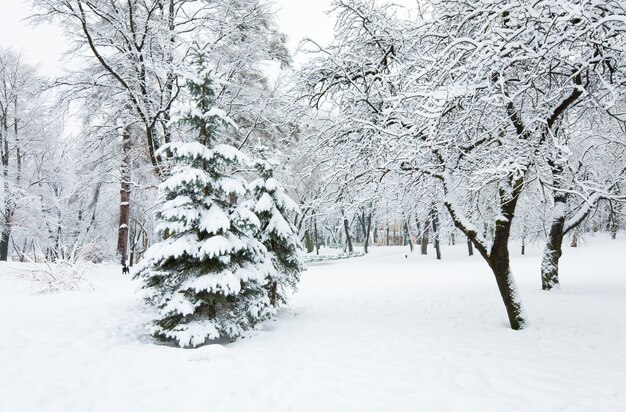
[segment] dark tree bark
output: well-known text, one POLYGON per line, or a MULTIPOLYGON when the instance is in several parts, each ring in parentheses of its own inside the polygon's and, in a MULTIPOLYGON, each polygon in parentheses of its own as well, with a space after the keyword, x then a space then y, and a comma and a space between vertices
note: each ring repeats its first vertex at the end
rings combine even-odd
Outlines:
POLYGON ((364 233, 364 243, 363 241, 364 249, 364 253, 368 253, 369 248, 369 244, 371 232, 372 222, 372 211, 371 208, 368 215, 365 214, 365 210, 362 210, 359 220, 361 224, 362 229, 364 233))
POLYGON ((565 211, 567 198, 566 194, 558 193, 554 196, 555 206, 555 210, 543 255, 541 267, 542 290, 550 290, 559 286, 559 260, 562 255, 562 244, 564 235, 565 217, 565 211))
POLYGON ((313 221, 314 225, 314 241, 316 253, 319 257, 319 241, 318 236, 317 221, 315 216, 313 221))
POLYGON ((414 248, 413 245, 413 243, 411 237, 410 229, 407 220, 404 220, 404 226, 405 238, 410 248, 410 252, 412 253, 414 248))
POLYGON ((342 209, 343 221, 344 229, 346 237, 346 241, 348 250, 349 253, 353 253, 353 246, 350 234, 349 227, 349 222, 342 209))
POLYGON ((11 233, 11 225, 5 222, 2 229, 0 236, 0 261, 7 261, 8 259, 9 244, 11 233))
POLYGON ((621 203, 615 203, 609 199, 610 213, 610 227, 611 239, 615 240, 617 236, 617 233, 619 229, 619 217, 621 209, 621 203))
POLYGON ((432 218, 432 223, 434 242, 434 247, 436 252, 436 256, 437 260, 441 260, 440 240, 439 237, 439 218, 438 213, 434 208, 431 213, 432 218))
POLYGON ((4 204, 1 211, 3 219, 2 226, 2 230, 0 233, 0 261, 7 261, 9 253, 9 244, 11 235, 13 210, 8 177, 9 163, 9 135, 8 108, 2 107, 3 111, 0 115, 0 156, 2 171, 2 177, 4 197, 4 204))
POLYGON ((124 128, 122 139, 122 151, 123 153, 121 169, 120 198, 120 204, 119 227, 117 245, 117 251, 119 255, 122 266, 128 266, 129 238, 130 208, 131 186, 131 166, 130 162, 131 138, 130 126, 124 128))
MULTIPOLYGON (((489 251, 483 241, 479 236, 475 229, 465 226, 464 220, 457 215, 457 210, 453 204, 447 201, 443 203, 449 212, 455 226, 465 234, 471 241, 476 249, 485 260, 493 272, 502 300, 506 309, 511 328, 515 330, 523 329, 525 323, 520 298, 517 292, 516 285, 510 269, 510 259, 508 245, 512 223, 518 200, 524 184, 524 177, 509 181, 503 181, 498 192, 501 211, 501 217, 496 222, 492 245, 489 251)), ((443 181, 445 191, 447 182, 443 181)))
POLYGON ((423 255, 427 255, 428 251, 430 225, 430 222, 428 218, 424 223, 424 227, 423 232, 421 236, 421 254, 423 255))
POLYGON ((310 231, 308 228, 305 232, 304 242, 305 248, 307 253, 312 253, 315 249, 314 242, 310 233, 310 231))
POLYGON ((370 236, 372 224, 372 213, 371 210, 367 218, 367 229, 365 237, 364 246, 364 252, 367 254, 369 251, 369 246, 370 236))

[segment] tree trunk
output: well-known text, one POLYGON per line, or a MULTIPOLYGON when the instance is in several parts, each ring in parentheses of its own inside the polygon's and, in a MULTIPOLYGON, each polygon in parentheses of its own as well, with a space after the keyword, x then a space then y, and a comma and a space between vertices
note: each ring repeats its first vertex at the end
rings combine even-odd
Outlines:
POLYGON ((436 252, 436 256, 437 260, 441 260, 440 242, 439 237, 439 226, 438 213, 437 211, 433 209, 432 212, 432 222, 434 241, 434 247, 436 252))
POLYGON ((343 216, 343 221, 346 238, 347 245, 349 253, 353 253, 353 246, 350 234, 349 227, 349 223, 347 217, 342 212, 343 216))
POLYGON ((413 244, 409 227, 408 222, 407 220, 404 220, 404 224, 405 238, 407 240, 410 247, 410 251, 412 254, 413 250, 413 244))
POLYGON ((498 288, 507 312, 511 328, 515 330, 523 329, 525 323, 520 299, 516 284, 510 269, 510 261, 508 249, 508 245, 496 235, 495 238, 489 263, 495 276, 498 288))
POLYGON ((476 230, 471 227, 466 226, 463 220, 459 218, 458 212, 453 204, 449 202, 444 202, 455 226, 463 232, 473 243, 475 247, 488 264, 494 275, 501 297, 506 309, 511 328, 517 330, 525 327, 525 323, 520 296, 510 269, 510 259, 508 245, 511 227, 518 200, 523 187, 524 178, 501 182, 499 193, 501 216, 496 222, 491 250, 488 250, 487 245, 483 239, 479 239, 476 230))
POLYGON ((565 214, 566 209, 567 195, 557 192, 554 196, 554 205, 553 216, 551 225, 543 255, 541 267, 542 290, 550 290, 559 286, 559 260, 562 255, 562 243, 564 236, 565 214))
POLYGON ((417 235, 416 240, 416 244, 421 244, 422 238, 422 232, 419 221, 417 218, 417 214, 416 217, 416 233, 417 235))
POLYGON ((11 232, 11 225, 4 223, 0 237, 0 261, 8 261, 9 252, 9 244, 11 232))
POLYGON ((428 218, 424 224, 424 229, 421 238, 421 254, 423 255, 427 255, 428 251, 430 225, 430 224, 428 220, 428 218))
POLYGON ((314 241, 313 240, 311 236, 310 231, 308 228, 305 232, 305 236, 304 241, 305 247, 307 254, 312 253, 315 249, 314 241))
POLYGON ((572 234, 571 240, 570 247, 574 248, 578 247, 579 234, 578 233, 578 228, 575 228, 572 234))
POLYGON ((368 254, 369 248, 369 243, 372 224, 372 214, 371 210, 369 214, 366 219, 365 217, 366 226, 366 230, 364 242, 364 253, 368 254))
POLYGON ((318 233, 316 217, 315 216, 313 221, 314 223, 314 242, 316 253, 316 255, 320 256, 319 255, 319 244, 318 233))
POLYGON ((122 139, 122 149, 123 155, 121 169, 120 200, 120 207, 119 226, 117 246, 117 251, 119 255, 122 266, 128 266, 128 250, 129 234, 130 212, 131 178, 130 152, 131 146, 131 137, 130 126, 124 128, 122 139))
POLYGON ((9 138, 8 113, 0 113, 0 155, 1 161, 4 203, 2 210, 4 221, 2 225, 2 230, 0 236, 0 261, 7 261, 9 254, 9 245, 11 233, 11 219, 13 214, 11 200, 10 188, 8 179, 9 159, 9 138))
POLYGON ((277 282, 272 282, 269 286, 269 294, 270 304, 275 308, 278 304, 277 286, 277 282))
POLYGON ((502 188, 499 191, 503 219, 496 220, 493 242, 488 261, 492 269, 504 304, 507 312, 511 328, 515 330, 521 329, 525 326, 525 322, 519 293, 517 289, 516 283, 510 268, 510 258, 508 245, 514 214, 522 184, 519 182, 515 182, 513 188, 514 198, 510 197, 509 190, 502 188))
POLYGON ((376 246, 377 245, 378 237, 378 225, 377 223, 372 226, 374 227, 373 234, 373 242, 376 246))
POLYGON ((615 203, 609 200, 610 210, 610 227, 611 239, 616 240, 617 234, 619 227, 619 221, 620 203, 615 203))

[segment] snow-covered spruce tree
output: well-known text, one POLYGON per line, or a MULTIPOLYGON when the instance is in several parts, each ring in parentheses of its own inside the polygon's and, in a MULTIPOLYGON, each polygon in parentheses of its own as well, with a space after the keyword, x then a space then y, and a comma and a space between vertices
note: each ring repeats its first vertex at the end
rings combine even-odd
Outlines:
POLYGON ((263 243, 267 250, 275 271, 267 279, 265 286, 272 306, 277 306, 281 303, 286 303, 288 293, 295 290, 303 268, 303 263, 301 258, 302 248, 297 231, 292 219, 299 211, 299 207, 285 192, 284 188, 274 177, 274 164, 266 158, 265 151, 262 147, 259 151, 260 157, 253 163, 260 177, 250 183, 254 198, 247 202, 247 206, 257 215, 260 221, 260 226, 257 238, 263 243))
POLYGON ((272 277, 273 268, 265 247, 252 236, 259 226, 259 219, 245 205, 236 206, 237 198, 246 194, 245 182, 229 172, 236 166, 249 162, 243 154, 230 145, 216 144, 216 137, 219 130, 231 123, 221 110, 214 107, 215 96, 212 77, 203 52, 196 52, 197 75, 186 83, 195 106, 183 111, 180 121, 190 127, 196 135, 195 141, 171 143, 160 149, 160 155, 168 157, 172 164, 171 176, 160 185, 160 208, 156 214, 157 229, 165 239, 152 246, 147 252, 135 275, 143 281, 147 302, 160 310, 160 318, 154 322, 150 329, 153 336, 168 341, 172 341, 182 347, 194 347, 215 339, 226 338, 233 339, 256 327, 274 313, 265 289, 266 279, 272 277))

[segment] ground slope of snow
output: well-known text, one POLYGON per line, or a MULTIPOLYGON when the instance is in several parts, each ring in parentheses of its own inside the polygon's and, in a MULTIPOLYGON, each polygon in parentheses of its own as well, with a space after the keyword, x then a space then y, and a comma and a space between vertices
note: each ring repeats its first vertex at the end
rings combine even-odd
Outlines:
POLYGON ((0 265, 0 411, 177 411, 181 410, 284 411, 626 411, 626 272, 623 257, 626 241, 598 238, 579 249, 566 249, 562 266, 562 290, 552 293, 539 290, 539 250, 531 250, 529 256, 514 256, 513 267, 530 320, 528 330, 510 331, 495 283, 479 256, 466 257, 464 246, 443 248, 444 261, 409 253, 406 248, 378 247, 369 256, 311 265, 290 308, 255 337, 224 346, 212 345, 189 351, 154 344, 143 332, 143 325, 151 316, 134 295, 135 284, 120 275, 118 266, 101 266, 87 277, 96 291, 30 295, 28 285, 11 273, 21 265, 0 265))

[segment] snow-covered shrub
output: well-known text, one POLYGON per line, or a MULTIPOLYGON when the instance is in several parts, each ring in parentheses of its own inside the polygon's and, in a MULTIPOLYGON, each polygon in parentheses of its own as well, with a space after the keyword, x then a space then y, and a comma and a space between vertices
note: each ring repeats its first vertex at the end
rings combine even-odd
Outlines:
POLYGON ((20 273, 21 277, 30 281, 35 292, 41 294, 53 293, 89 289, 93 289, 90 283, 84 279, 84 275, 90 266, 86 263, 81 261, 59 260, 53 263, 49 262, 39 265, 35 268, 20 273))
POLYGON ((80 259, 89 262, 96 264, 114 261, 115 257, 113 252, 114 248, 109 242, 103 241, 95 241, 88 244, 82 248, 79 254, 80 259))

